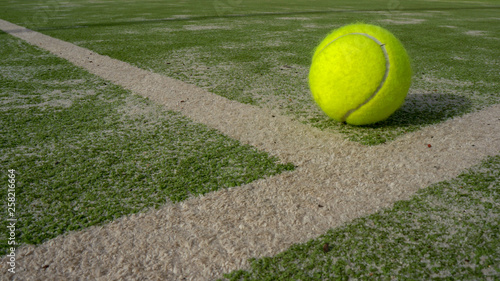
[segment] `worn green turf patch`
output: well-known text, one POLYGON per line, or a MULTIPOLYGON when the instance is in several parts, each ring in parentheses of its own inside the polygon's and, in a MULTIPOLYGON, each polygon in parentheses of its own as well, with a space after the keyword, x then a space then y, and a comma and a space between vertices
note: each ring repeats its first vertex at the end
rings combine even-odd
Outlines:
POLYGON ((217 94, 240 102, 273 108, 315 127, 344 133, 348 139, 370 145, 383 143, 405 133, 500 102, 498 77, 500 31, 496 27, 500 7, 496 1, 482 1, 477 3, 448 1, 328 1, 196 1, 177 2, 163 1, 126 1, 107 1, 89 3, 84 0, 68 2, 53 1, 42 4, 36 1, 12 1, 4 5, 0 17, 140 67, 197 85, 217 94), (313 49, 329 31, 344 24, 357 21, 378 24, 392 31, 403 43, 411 56, 414 72, 410 94, 404 106, 386 121, 374 125, 359 127, 347 126, 330 120, 320 111, 311 98, 307 82, 307 76, 313 49))
POLYGON ((97 52, 204 88, 219 95, 242 102, 276 109, 303 122, 320 128, 344 133, 348 139, 370 145, 383 143, 405 133, 483 108, 499 102, 500 85, 498 79, 500 30, 496 29, 500 7, 496 1, 467 2, 445 1, 354 1, 338 0, 304 1, 187 1, 183 2, 161 1, 101 1, 90 3, 82 0, 69 2, 57 1, 13 1, 1 5, 0 17, 93 50, 97 52), (330 120, 322 113, 311 99, 307 82, 307 75, 314 46, 332 29, 356 21, 378 24, 392 31, 403 43, 411 56, 414 72, 410 94, 404 106, 386 121, 370 126, 359 127, 347 126, 330 120))
POLYGON ((304 244, 297 244, 276 256, 250 260, 252 266, 248 271, 240 270, 225 275, 226 280, 349 280, 354 279, 361 280, 498 280, 500 276, 500 155, 489 158, 480 165, 473 168, 452 180, 438 183, 420 191, 409 200, 398 202, 392 207, 331 230, 327 233, 304 244))
POLYGON ((146 21, 160 21, 199 19, 203 20, 218 17, 251 17, 259 14, 278 15, 311 14, 319 14, 332 12, 373 11, 391 12, 405 9, 418 11, 423 9, 446 10, 450 9, 454 10, 486 7, 498 4, 495 0, 485 0, 475 3, 464 1, 459 2, 447 0, 437 1, 416 0, 412 1, 394 1, 380 0, 362 1, 340 0, 331 1, 321 0, 312 1, 296 0, 278 0, 270 1, 260 0, 254 1, 232 0, 216 0, 212 1, 200 0, 188 0, 182 1, 164 0, 160 1, 156 0, 96 0, 92 1, 78 0, 65 1, 61 0, 11 0, 0 3, 0 18, 9 19, 16 18, 26 24, 35 23, 40 27, 59 28, 95 25, 124 25, 146 21), (78 15, 78 17, 71 17, 71 15, 78 15))
MULTIPOLYGON (((0 57, 0 153, 1 181, 7 184, 7 169, 15 169, 17 180, 16 195, 17 241, 24 244, 37 244, 68 231, 80 229, 115 219, 124 215, 158 207, 168 202, 177 202, 223 188, 237 186, 294 168, 291 164, 280 164, 277 159, 255 149, 228 138, 202 125, 194 123, 179 114, 170 112, 119 87, 81 70, 67 62, 1 32, 0 57)), ((7 235, 0 235, 0 254, 5 254, 7 235)), ((7 188, 1 188, 0 197, 7 199, 7 188)), ((7 217, 7 208, 3 208, 1 218, 7 217)), ((4 218, 1 229, 6 229, 4 218)))

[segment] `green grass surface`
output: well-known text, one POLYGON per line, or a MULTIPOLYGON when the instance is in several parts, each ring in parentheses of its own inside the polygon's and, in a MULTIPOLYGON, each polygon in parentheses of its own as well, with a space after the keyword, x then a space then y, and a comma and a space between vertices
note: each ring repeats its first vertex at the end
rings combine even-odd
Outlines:
MULTIPOLYGON (((17 170, 16 209, 18 243, 37 244, 66 232, 113 220, 121 216, 160 206, 168 202, 179 202, 189 197, 207 193, 222 188, 238 186, 260 178, 293 169, 293 164, 281 165, 277 159, 221 135, 214 131, 180 116, 86 72, 65 61, 10 36, 0 32, 0 112, 0 153, 1 181, 7 184, 7 169, 17 170)), ((4 254, 7 246, 5 234, 0 239, 0 254, 4 254)), ((1 215, 3 228, 7 214, 7 208, 3 208, 1 215)), ((7 188, 1 188, 0 197, 7 198, 7 188)))
MULTIPOLYGON (((370 145, 382 144, 403 134, 499 102, 500 10, 498 1, 421 1, 275 0, 155 1, 151 0, 57 1, 8 0, 0 2, 0 18, 25 26, 143 68, 191 83, 233 100, 276 109, 303 122, 320 128, 344 133, 349 139, 370 145), (307 73, 314 46, 332 29, 356 21, 378 24, 392 31, 405 45, 411 57, 414 71, 412 88, 404 106, 387 121, 372 126, 354 127, 327 120, 311 100, 307 83, 307 73)), ((108 222, 124 215, 145 210, 229 186, 235 186, 294 168, 277 160, 145 100, 31 46, 0 32, 0 181, 7 182, 7 169, 17 169, 17 241, 26 244, 37 244, 66 232, 108 222)), ((228 280, 311 280, 333 279, 424 280, 432 279, 467 280, 500 279, 500 197, 500 156, 495 156, 451 181, 436 184, 421 191, 410 200, 396 203, 393 207, 344 225, 304 244, 297 244, 277 256, 251 260, 250 271, 236 271, 225 275, 228 280), (324 244, 329 244, 329 252, 323 252, 324 244)), ((0 254, 6 254, 6 236, 1 236, 0 254)), ((7 198, 6 189, 0 189, 0 197, 7 198)), ((4 229, 6 210, 1 213, 4 229)))
POLYGON ((497 27, 500 16, 500 4, 496 1, 326 1, 182 1, 75 1, 13 1, 0 3, 0 17, 140 67, 197 85, 222 96, 242 102, 276 109, 303 122, 320 128, 344 133, 349 139, 370 145, 383 143, 407 132, 482 108, 499 102, 500 85, 498 81, 500 31, 497 27), (381 25, 391 31, 403 42, 411 57, 414 73, 410 93, 404 106, 385 122, 369 126, 355 127, 331 121, 322 113, 311 99, 307 82, 308 67, 314 46, 333 28, 356 21, 381 25))
POLYGON ((251 260, 251 269, 247 271, 240 270, 225 275, 226 280, 349 280, 353 279, 358 280, 500 280, 500 156, 489 158, 480 165, 473 168, 452 180, 438 183, 420 191, 409 200, 398 202, 392 207, 329 231, 324 235, 303 244, 297 244, 276 256, 251 260), (325 244, 329 245, 325 253, 325 244))

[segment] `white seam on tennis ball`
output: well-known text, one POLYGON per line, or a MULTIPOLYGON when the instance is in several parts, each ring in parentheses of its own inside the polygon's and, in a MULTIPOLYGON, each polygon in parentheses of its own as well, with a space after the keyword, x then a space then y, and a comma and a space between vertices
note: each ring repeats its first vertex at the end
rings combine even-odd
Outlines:
POLYGON ((383 77, 378 87, 371 96, 362 103, 355 108, 350 110, 342 117, 341 121, 343 122, 354 112, 360 108, 365 105, 375 97, 383 86, 388 76, 390 65, 389 57, 384 43, 381 42, 376 38, 368 34, 364 33, 350 33, 346 34, 336 38, 327 44, 320 52, 321 52, 331 44, 337 40, 343 37, 350 35, 361 35, 366 37, 372 40, 378 44, 381 48, 384 54, 386 62, 386 69, 383 77))
POLYGON ((386 62, 386 69, 383 77, 379 85, 372 95, 362 103, 355 108, 350 110, 343 116, 341 121, 343 122, 354 112, 372 100, 378 93, 383 86, 384 85, 389 73, 390 63, 388 54, 384 43, 381 42, 376 38, 368 34, 364 33, 349 33, 352 34, 362 35, 364 36, 371 39, 379 45, 383 51, 386 62))

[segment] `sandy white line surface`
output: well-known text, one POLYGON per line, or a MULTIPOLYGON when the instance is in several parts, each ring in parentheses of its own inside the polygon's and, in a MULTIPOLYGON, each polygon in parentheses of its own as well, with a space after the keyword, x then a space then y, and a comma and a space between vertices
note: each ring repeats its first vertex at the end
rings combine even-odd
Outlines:
MULTIPOLYGON (((223 190, 145 213, 128 216, 101 227, 94 227, 55 238, 37 247, 27 246, 18 249, 18 279, 23 280, 69 280, 80 279, 115 280, 156 280, 164 277, 170 280, 211 280, 225 272, 244 267, 248 258, 276 254, 294 243, 303 242, 324 233, 329 229, 387 206, 398 200, 406 199, 419 189, 439 181, 449 179, 488 156, 500 152, 500 106, 496 105, 481 111, 406 135, 391 143, 374 147, 366 147, 343 140, 341 136, 322 132, 266 110, 228 100, 191 85, 140 69, 125 63, 0 20, 1 29, 70 61, 97 75, 153 100, 240 141, 250 144, 297 165, 296 171, 257 181, 241 187, 223 190)), ((3 275, 5 271, 5 258, 0 266, 3 275)))

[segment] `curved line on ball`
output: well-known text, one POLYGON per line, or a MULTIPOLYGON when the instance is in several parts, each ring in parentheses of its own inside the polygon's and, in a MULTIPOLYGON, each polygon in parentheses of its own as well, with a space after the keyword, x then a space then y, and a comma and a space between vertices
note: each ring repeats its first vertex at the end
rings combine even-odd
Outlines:
MULTIPOLYGON (((366 37, 372 40, 378 44, 381 48, 383 52, 386 62, 386 69, 383 77, 379 85, 372 95, 362 103, 355 108, 350 110, 342 117, 341 122, 345 122, 350 115, 372 100, 378 93, 384 85, 389 73, 390 64, 389 57, 389 56, 385 47, 385 44, 381 42, 376 38, 368 34, 364 33, 350 33, 343 36, 350 35, 361 35, 366 37)), ((329 43, 330 44, 334 41, 340 38, 340 37, 329 43)))

